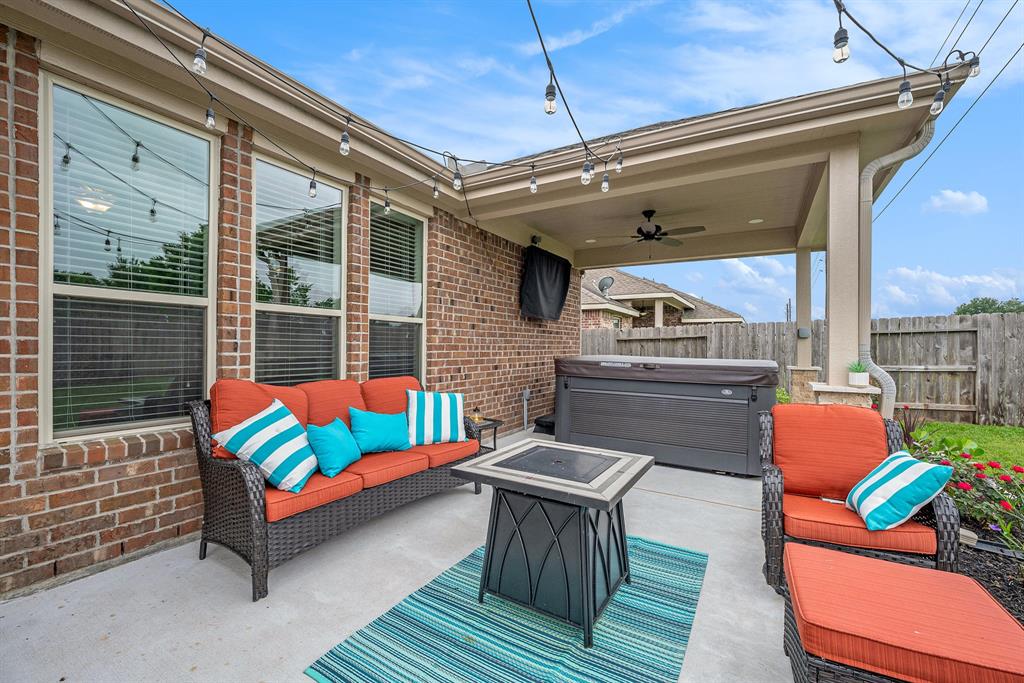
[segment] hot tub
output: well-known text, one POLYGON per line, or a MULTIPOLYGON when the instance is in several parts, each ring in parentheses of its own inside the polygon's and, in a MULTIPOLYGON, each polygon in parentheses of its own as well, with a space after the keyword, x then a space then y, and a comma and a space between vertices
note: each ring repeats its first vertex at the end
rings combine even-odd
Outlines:
POLYGON ((748 475, 761 475, 758 447, 758 412, 771 409, 775 402, 775 389, 778 384, 778 365, 773 361, 612 356, 574 356, 555 359, 556 385, 555 437, 557 441, 651 455, 658 463, 748 475))

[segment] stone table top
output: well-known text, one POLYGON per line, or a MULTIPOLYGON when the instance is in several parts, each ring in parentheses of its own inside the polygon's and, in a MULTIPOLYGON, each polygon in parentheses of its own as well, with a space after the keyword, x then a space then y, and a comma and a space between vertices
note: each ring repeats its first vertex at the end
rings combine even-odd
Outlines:
POLYGON ((654 459, 649 456, 537 439, 527 439, 453 467, 451 471, 454 476, 473 481, 548 499, 605 510, 611 510, 631 488, 654 464, 654 459))

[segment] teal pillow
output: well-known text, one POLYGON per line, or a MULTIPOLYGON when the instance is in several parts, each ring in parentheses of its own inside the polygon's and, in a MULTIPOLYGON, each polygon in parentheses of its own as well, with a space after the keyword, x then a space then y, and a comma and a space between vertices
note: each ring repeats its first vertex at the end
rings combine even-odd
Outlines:
POLYGON ((409 439, 406 413, 390 414, 369 412, 350 407, 351 432, 362 454, 390 451, 400 451, 410 449, 411 445, 409 439))
POLYGON ((846 502, 846 507, 858 513, 870 531, 890 530, 905 522, 941 493, 953 473, 953 467, 925 463, 914 458, 906 451, 899 451, 886 458, 849 492, 846 502))
POLYGON ((310 424, 307 429, 307 437, 316 457, 319 469, 326 477, 334 477, 348 466, 360 459, 361 452, 357 443, 346 424, 338 417, 334 421, 322 427, 310 424))

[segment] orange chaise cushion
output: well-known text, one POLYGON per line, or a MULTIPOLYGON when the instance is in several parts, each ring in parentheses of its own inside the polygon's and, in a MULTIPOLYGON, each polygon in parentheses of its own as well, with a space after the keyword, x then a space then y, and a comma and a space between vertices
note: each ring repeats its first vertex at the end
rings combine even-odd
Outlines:
POLYGON ((907 681, 945 683, 1020 683, 1024 678, 1024 628, 978 582, 963 575, 885 561, 789 542, 784 547, 784 565, 797 626, 804 650, 817 657, 907 681))
POLYGON ((889 454, 884 424, 880 415, 873 410, 843 405, 784 404, 774 406, 772 413, 774 426, 773 457, 775 464, 783 471, 785 492, 845 500, 849 491, 889 454))
MULTIPOLYGON (((237 425, 270 405, 274 398, 280 399, 304 427, 308 424, 308 398, 302 390, 292 387, 258 384, 247 380, 231 379, 220 379, 215 382, 210 391, 210 412, 212 433, 214 434, 237 425)), ((231 459, 236 457, 218 445, 212 452, 215 457, 231 459)))
POLYGON ((841 545, 889 551, 935 555, 937 546, 935 529, 910 519, 894 529, 882 531, 869 531, 861 517, 841 504, 827 502, 816 498, 791 494, 783 494, 784 533, 795 538, 841 545))
POLYGON ((479 442, 473 439, 463 442, 441 443, 415 446, 407 452, 425 454, 428 458, 430 468, 438 467, 475 454, 479 451, 479 442))
POLYGON ((345 469, 344 473, 356 474, 362 477, 364 488, 374 487, 428 469, 429 463, 427 455, 408 450, 366 454, 357 461, 345 469))
POLYGON ((363 489, 362 479, 357 475, 343 471, 331 479, 316 471, 310 478, 300 492, 292 493, 267 486, 266 491, 266 516, 268 522, 273 522, 354 494, 363 489))
POLYGON ((364 382, 360 385, 367 410, 377 413, 393 414, 406 412, 408 403, 406 392, 407 388, 416 391, 423 389, 416 377, 406 376, 373 379, 364 382))
POLYGON ((346 425, 351 426, 349 414, 349 408, 354 407, 360 410, 366 410, 366 405, 363 399, 359 383, 352 380, 324 380, 296 385, 296 387, 306 394, 309 402, 308 419, 309 423, 318 426, 324 426, 332 422, 336 418, 340 418, 346 425))

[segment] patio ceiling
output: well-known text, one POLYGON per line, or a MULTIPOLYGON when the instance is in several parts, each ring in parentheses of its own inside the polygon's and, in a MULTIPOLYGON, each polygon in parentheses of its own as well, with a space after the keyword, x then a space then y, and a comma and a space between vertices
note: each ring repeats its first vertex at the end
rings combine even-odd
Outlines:
MULTIPOLYGON (((468 196, 480 223, 507 232, 528 230, 555 240, 560 252, 572 252, 575 266, 585 268, 788 253, 802 247, 823 251, 826 245, 827 171, 830 154, 841 145, 858 144, 860 165, 909 143, 925 121, 936 83, 933 75, 912 78, 916 103, 906 111, 896 109, 895 98, 901 76, 676 122, 669 122, 623 134, 622 148, 627 151, 625 171, 620 175, 611 172, 611 192, 599 192, 601 167, 590 186, 580 185, 578 160, 556 163, 574 147, 530 157, 524 161, 553 165, 537 172, 541 190, 535 195, 524 194, 530 169, 493 169, 467 177, 468 196), (628 244, 646 208, 658 211, 654 221, 666 229, 703 224, 706 232, 680 238, 682 246, 648 243, 628 244), (623 236, 621 241, 601 238, 623 236)), ((898 169, 894 168, 876 178, 876 197, 898 169)))

